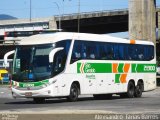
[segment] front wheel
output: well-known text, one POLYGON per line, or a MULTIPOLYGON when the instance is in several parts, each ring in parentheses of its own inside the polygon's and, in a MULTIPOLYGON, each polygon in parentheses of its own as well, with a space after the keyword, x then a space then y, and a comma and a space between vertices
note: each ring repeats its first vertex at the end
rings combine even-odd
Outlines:
POLYGON ((72 84, 70 90, 70 95, 67 97, 68 101, 73 102, 77 101, 78 100, 79 90, 79 89, 76 84, 72 84))

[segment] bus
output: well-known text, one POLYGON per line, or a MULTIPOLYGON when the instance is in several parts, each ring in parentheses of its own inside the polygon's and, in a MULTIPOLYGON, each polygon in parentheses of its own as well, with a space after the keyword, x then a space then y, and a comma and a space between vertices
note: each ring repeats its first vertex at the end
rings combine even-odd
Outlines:
POLYGON ((10 40, 23 39, 25 37, 32 36, 30 35, 40 34, 38 33, 42 31, 38 30, 22 30, 20 31, 6 31, 4 34, 4 40, 10 40))
POLYGON ((4 83, 8 83, 9 81, 9 74, 7 70, 3 68, 0 68, 0 80, 2 84, 4 83))
POLYGON ((3 39, 6 41, 16 40, 20 40, 26 37, 30 37, 29 36, 43 33, 47 33, 59 31, 63 31, 60 29, 45 29, 41 30, 20 30, 8 31, 4 32, 3 39))
POLYGON ((71 102, 78 100, 79 95, 93 95, 94 99, 105 98, 110 98, 114 94, 120 95, 122 97, 134 98, 135 97, 141 97, 143 91, 155 90, 156 86, 156 63, 155 48, 153 43, 148 41, 134 40, 130 40, 119 38, 114 37, 106 35, 102 35, 82 33, 62 32, 57 32, 55 33, 43 34, 35 35, 28 37, 20 41, 15 50, 9 52, 5 58, 3 62, 7 62, 7 58, 10 54, 14 54, 12 74, 12 86, 11 88, 13 97, 18 98, 16 97, 32 98, 37 103, 41 103, 50 98, 61 97, 67 98, 71 102))

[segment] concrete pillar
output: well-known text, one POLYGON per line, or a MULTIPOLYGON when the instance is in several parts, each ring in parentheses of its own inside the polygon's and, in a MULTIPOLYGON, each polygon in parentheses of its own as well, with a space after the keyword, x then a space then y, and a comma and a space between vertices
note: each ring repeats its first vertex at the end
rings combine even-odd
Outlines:
POLYGON ((157 20, 158 24, 158 38, 157 39, 159 42, 160 44, 160 9, 158 9, 158 14, 157 12, 158 18, 158 22, 157 20))
POLYGON ((56 22, 55 17, 52 17, 49 21, 49 29, 57 29, 58 28, 56 22))
POLYGON ((130 39, 133 39, 146 40, 154 42, 156 45, 156 13, 155 0, 129 0, 129 35, 130 39))

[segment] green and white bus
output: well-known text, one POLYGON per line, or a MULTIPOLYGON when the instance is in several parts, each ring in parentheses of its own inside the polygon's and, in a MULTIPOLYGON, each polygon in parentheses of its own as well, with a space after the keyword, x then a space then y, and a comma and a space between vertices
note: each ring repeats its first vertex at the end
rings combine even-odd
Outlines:
POLYGON ((152 90, 156 88, 156 63, 155 48, 153 43, 148 41, 132 40, 128 40, 120 38, 113 37, 106 35, 101 35, 81 33, 55 32, 56 33, 40 34, 31 36, 23 39, 19 43, 16 47, 16 50, 10 52, 5 55, 4 60, 6 62, 9 55, 14 53, 13 67, 12 74, 12 88, 11 86, 13 97, 19 97, 32 98, 36 102, 42 102, 46 99, 54 97, 66 97, 70 101, 77 101, 79 95, 92 94, 96 98, 104 98, 110 97, 114 94, 119 94, 119 95, 131 98, 136 97, 141 97, 143 91, 147 91, 152 90))

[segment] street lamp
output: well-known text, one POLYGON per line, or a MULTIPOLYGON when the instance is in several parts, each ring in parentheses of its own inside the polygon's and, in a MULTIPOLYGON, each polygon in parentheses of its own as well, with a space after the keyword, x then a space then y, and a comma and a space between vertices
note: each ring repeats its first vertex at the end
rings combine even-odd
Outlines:
POLYGON ((56 2, 52 2, 57 6, 59 13, 59 29, 61 29, 61 21, 60 8, 59 6, 56 2))
POLYGON ((32 15, 32 1, 30 0, 30 21, 31 23, 32 15))
POLYGON ((80 0, 78 0, 78 34, 80 31, 80 0))

